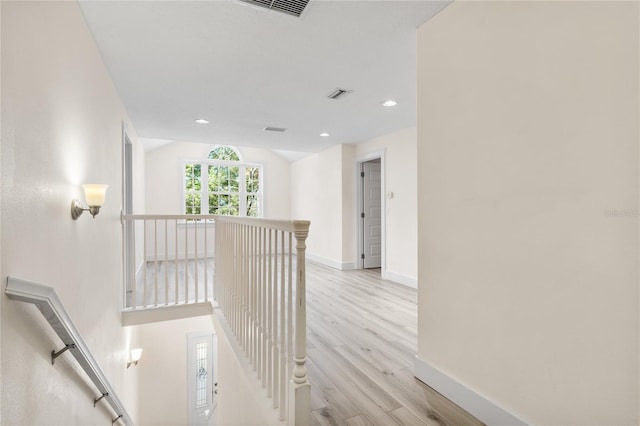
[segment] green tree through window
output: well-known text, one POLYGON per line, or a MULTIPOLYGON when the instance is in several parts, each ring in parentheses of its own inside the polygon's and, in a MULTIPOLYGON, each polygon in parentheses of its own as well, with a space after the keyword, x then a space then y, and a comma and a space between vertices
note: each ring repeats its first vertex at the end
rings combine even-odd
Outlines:
POLYGON ((190 162, 186 164, 184 169, 185 187, 185 196, 184 205, 186 214, 212 214, 257 217, 261 216, 262 182, 261 165, 242 163, 239 154, 232 146, 218 146, 210 151, 206 160, 199 162, 190 162))
POLYGON ((207 158, 214 160, 239 161, 240 159, 237 151, 233 147, 227 146, 218 146, 210 151, 207 158))

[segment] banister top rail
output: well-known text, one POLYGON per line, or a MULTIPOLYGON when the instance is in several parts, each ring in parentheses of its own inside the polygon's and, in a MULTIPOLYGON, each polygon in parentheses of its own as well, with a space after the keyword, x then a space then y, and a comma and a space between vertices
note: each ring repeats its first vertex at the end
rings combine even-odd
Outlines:
POLYGON ((287 232, 291 232, 303 230, 307 230, 310 225, 310 221, 304 220, 274 220, 250 217, 224 216, 214 215, 214 221, 250 225, 287 232))
POLYGON ((80 335, 63 306, 54 289, 48 286, 8 276, 5 294, 11 299, 34 304, 46 319, 65 345, 70 345, 69 350, 97 388, 99 392, 111 406, 117 417, 113 422, 118 419, 126 425, 134 425, 132 420, 80 335))
POLYGON ((147 214, 123 214, 122 217, 123 220, 165 220, 163 219, 172 220, 191 220, 195 221, 206 220, 214 220, 218 218, 218 215, 202 215, 198 214, 184 215, 169 215, 147 214))
POLYGON ((248 217, 244 217, 221 215, 206 215, 198 214, 184 215, 130 214, 122 214, 122 220, 174 220, 197 221, 207 220, 222 221, 229 223, 245 224, 250 225, 263 227, 269 229, 279 230, 289 232, 293 232, 297 230, 308 229, 311 221, 303 220, 276 220, 248 217))

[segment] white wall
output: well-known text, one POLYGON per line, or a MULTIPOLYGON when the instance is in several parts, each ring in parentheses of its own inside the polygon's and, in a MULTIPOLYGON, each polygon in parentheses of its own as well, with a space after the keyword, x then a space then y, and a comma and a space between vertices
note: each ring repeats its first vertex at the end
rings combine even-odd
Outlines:
POLYGON ((184 425, 188 424, 187 383, 187 333, 196 332, 214 333, 213 325, 209 316, 189 318, 134 326, 136 338, 132 345, 143 349, 142 357, 138 365, 129 368, 127 374, 137 374, 139 379, 139 391, 137 397, 140 415, 138 425, 184 425))
MULTIPOLYGON (((122 296, 122 244, 120 218, 121 199, 122 121, 129 121, 76 3, 68 2, 2 2, 2 171, 1 282, 11 275, 53 286, 99 364, 133 417, 138 415, 134 397, 135 384, 128 381, 125 370, 129 333, 120 326, 120 311, 122 296), (87 212, 75 222, 69 217, 72 198, 82 198, 80 184, 90 182, 110 184, 105 205, 94 220, 87 212)), ((96 390, 82 374, 70 354, 64 354, 51 366, 50 352, 63 346, 34 306, 12 301, 3 296, 1 300, 2 424, 109 424, 112 415, 103 404, 93 407, 96 390)), ((137 144, 135 132, 129 131, 130 138, 137 144)))
POLYGON ((639 253, 638 198, 639 43, 638 2, 455 2, 418 30, 418 151, 419 297, 419 359, 531 424, 638 424, 639 253))
POLYGON ((222 317, 221 311, 217 308, 215 313, 211 316, 212 322, 216 331, 218 346, 217 358, 218 362, 218 406, 216 414, 216 424, 223 426, 268 425, 285 425, 278 418, 279 410, 273 409, 273 400, 267 397, 266 389, 262 388, 255 371, 250 365, 246 356, 239 347, 236 338, 222 317))
MULTIPOLYGON (((146 153, 146 194, 147 212, 151 214, 183 214, 183 198, 184 163, 188 160, 204 160, 213 146, 198 143, 174 142, 146 153)), ((235 147, 239 151, 243 161, 250 163, 259 163, 263 165, 264 204, 263 216, 268 219, 290 219, 290 201, 289 178, 290 163, 266 149, 243 147, 235 147)))
POLYGON ((385 218, 386 264, 383 273, 386 278, 410 285, 415 287, 417 279, 417 191, 416 128, 412 127, 363 142, 355 146, 355 157, 360 161, 365 155, 384 150, 385 159, 384 174, 386 193, 393 192, 393 198, 385 200, 386 214, 385 218))
POLYGON ((291 164, 291 180, 292 218, 311 221, 309 236, 306 241, 308 257, 339 269, 352 269, 355 264, 354 230, 352 221, 344 220, 344 209, 353 210, 354 199, 353 194, 353 146, 339 145, 297 161, 291 164), (347 190, 345 190, 345 179, 349 181, 347 190))
POLYGON ((357 258, 358 244, 357 200, 358 192, 357 162, 362 161, 372 154, 383 152, 385 157, 384 174, 386 190, 394 192, 394 197, 386 200, 386 261, 383 270, 383 277, 410 286, 417 286, 417 193, 416 128, 408 128, 353 145, 336 146, 292 163, 291 172, 292 200, 292 216, 299 219, 311 219, 311 226, 307 246, 307 254, 312 259, 339 269, 352 269, 360 266, 357 258))

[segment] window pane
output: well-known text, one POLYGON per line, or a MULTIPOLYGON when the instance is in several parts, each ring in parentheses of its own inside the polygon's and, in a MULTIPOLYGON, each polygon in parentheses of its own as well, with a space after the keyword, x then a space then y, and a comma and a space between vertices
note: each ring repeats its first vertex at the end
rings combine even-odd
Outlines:
POLYGON ((201 214, 201 195, 198 193, 187 193, 185 199, 185 210, 186 214, 201 214))
POLYGON ((218 201, 219 195, 217 194, 209 194, 209 204, 208 202, 209 208, 209 214, 218 214, 217 209, 218 211, 218 201))
POLYGON ((201 164, 187 164, 185 167, 185 187, 187 191, 199 191, 201 188, 201 164))
POLYGON ((239 195, 231 195, 230 198, 229 214, 234 216, 238 216, 240 212, 239 205, 239 195))
POLYGON ((258 217, 259 209, 259 200, 258 196, 254 195, 248 195, 247 197, 246 212, 246 216, 251 217, 258 217))
POLYGON ((208 392, 207 387, 208 383, 207 379, 208 371, 208 363, 207 342, 202 342, 196 344, 196 407, 201 407, 206 406, 208 392))
POLYGON ((231 167, 230 169, 229 184, 229 192, 239 192, 239 167, 231 167))
POLYGON ((216 166, 210 165, 208 169, 208 185, 209 191, 213 192, 220 191, 220 181, 218 171, 218 166, 216 166))
POLYGON ((218 191, 222 191, 226 192, 228 191, 229 183, 228 184, 229 176, 229 167, 223 166, 218 166, 218 171, 217 176, 219 184, 218 185, 218 189, 215 190, 218 191))
POLYGON ((255 167, 246 167, 246 184, 247 192, 252 193, 257 193, 259 190, 259 168, 255 167))

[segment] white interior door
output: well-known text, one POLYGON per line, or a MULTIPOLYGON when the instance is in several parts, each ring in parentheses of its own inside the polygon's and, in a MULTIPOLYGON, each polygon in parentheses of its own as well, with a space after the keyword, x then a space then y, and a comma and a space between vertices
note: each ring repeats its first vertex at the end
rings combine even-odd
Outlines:
POLYGON ((380 159, 377 159, 363 163, 363 210, 362 214, 363 226, 363 247, 364 249, 363 268, 377 268, 381 267, 382 238, 381 231, 381 166, 380 159))

